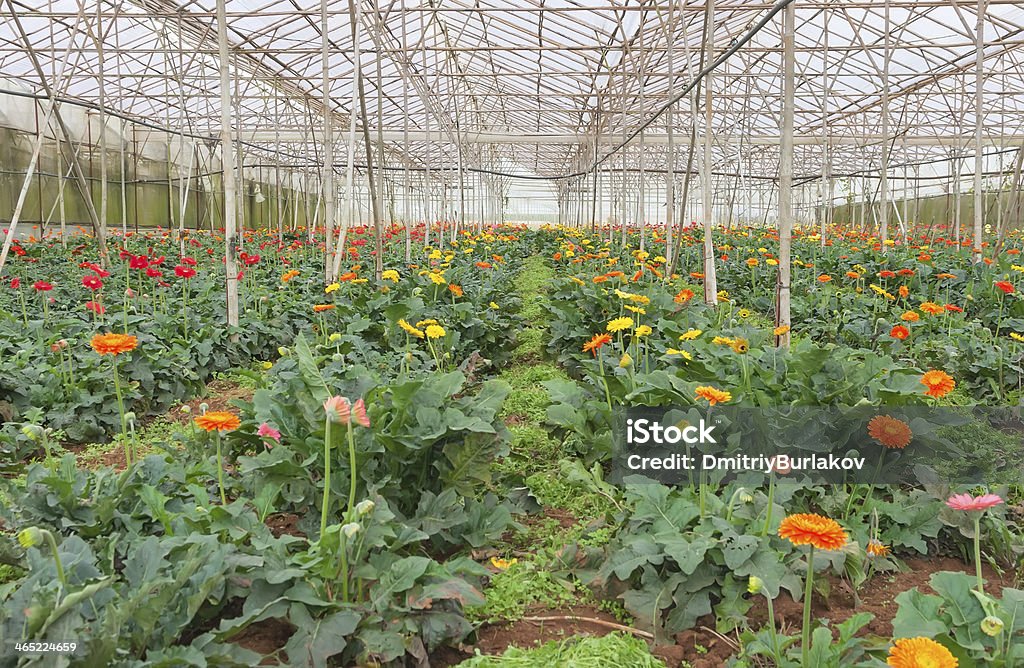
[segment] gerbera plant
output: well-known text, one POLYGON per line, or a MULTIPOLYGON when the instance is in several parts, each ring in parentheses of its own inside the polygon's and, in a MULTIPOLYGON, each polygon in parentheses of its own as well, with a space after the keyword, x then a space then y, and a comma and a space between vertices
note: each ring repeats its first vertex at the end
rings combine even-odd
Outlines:
POLYGON ((137 336, 114 333, 96 334, 90 342, 92 349, 102 356, 111 355, 111 369, 120 419, 121 429, 125 452, 126 465, 130 465, 132 461, 132 454, 128 434, 125 406, 119 378, 117 356, 134 351, 138 344, 137 336))
POLYGON ((195 418, 195 425, 208 432, 214 432, 218 473, 218 486, 222 505, 227 505, 226 494, 224 486, 222 444, 221 434, 236 430, 240 425, 240 420, 236 415, 225 411, 209 411, 195 418))
POLYGON ((970 513, 974 524, 974 534, 973 538, 975 567, 976 571, 977 589, 980 594, 984 594, 984 580, 982 574, 982 568, 980 542, 980 525, 981 517, 984 511, 1003 503, 1003 499, 995 494, 985 494, 975 497, 968 493, 951 495, 945 504, 950 508, 970 513))
POLYGON ((809 660, 811 621, 811 602, 813 595, 814 561, 814 550, 836 551, 842 549, 848 541, 848 536, 845 530, 833 519, 816 514, 805 513, 790 515, 783 519, 778 530, 779 536, 790 541, 795 546, 808 546, 806 577, 804 591, 804 604, 801 643, 801 665, 810 666, 809 660))

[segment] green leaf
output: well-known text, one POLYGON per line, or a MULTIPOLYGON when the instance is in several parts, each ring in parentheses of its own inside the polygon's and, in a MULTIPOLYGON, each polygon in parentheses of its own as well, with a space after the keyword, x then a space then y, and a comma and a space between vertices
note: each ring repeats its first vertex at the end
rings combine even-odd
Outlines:
POLYGON ((897 638, 916 637, 921 636, 930 638, 948 631, 947 625, 943 620, 944 616, 939 612, 942 605, 942 598, 934 595, 923 594, 916 588, 899 593, 895 598, 898 609, 893 621, 893 635, 897 638))
POLYGON ((426 571, 432 562, 428 557, 411 556, 403 558, 391 565, 371 591, 370 595, 373 606, 379 610, 386 610, 395 594, 403 592, 413 587, 416 582, 426 571))
POLYGON ((296 338, 294 349, 296 362, 304 381, 318 403, 322 404, 330 397, 331 393, 321 374, 313 353, 303 333, 301 331, 296 338))

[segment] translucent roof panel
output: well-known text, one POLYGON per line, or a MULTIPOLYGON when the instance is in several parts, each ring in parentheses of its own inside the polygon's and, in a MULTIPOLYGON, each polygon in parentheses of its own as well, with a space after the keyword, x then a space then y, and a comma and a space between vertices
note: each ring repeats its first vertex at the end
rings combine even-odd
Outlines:
MULTIPOLYGON (((777 173, 782 94, 781 12, 716 69, 711 80, 711 128, 705 128, 704 100, 684 96, 665 114, 666 102, 681 95, 700 69, 746 35, 774 6, 766 0, 718 0, 709 24, 713 52, 703 54, 706 3, 686 0, 384 0, 356 2, 357 16, 349 15, 349 0, 226 0, 236 131, 253 146, 276 150, 302 164, 314 164, 322 153, 324 80, 322 12, 327 14, 327 96, 339 143, 347 139, 357 71, 362 73, 371 138, 385 142, 388 159, 399 164, 450 168, 455 154, 473 169, 513 165, 525 173, 555 178, 593 165, 595 141, 608 169, 666 169, 668 124, 677 147, 684 147, 693 126, 713 134, 715 167, 770 179, 777 173), (647 129, 621 150, 622 140, 643 124, 647 129)), ((884 124, 893 164, 948 157, 970 149, 975 121, 977 3, 924 0, 796 0, 796 143, 809 148, 797 167, 807 179, 820 172, 827 154, 836 174, 879 170, 884 124)), ((220 131, 219 54, 214 0, 173 1, 16 0, 0 5, 0 77, 42 96, 39 70, 60 97, 107 108, 175 131, 213 137, 220 131)), ((1024 112, 1024 71, 1021 60, 1024 7, 1008 0, 987 0, 983 23, 985 141, 993 151, 1020 143, 1024 112)))

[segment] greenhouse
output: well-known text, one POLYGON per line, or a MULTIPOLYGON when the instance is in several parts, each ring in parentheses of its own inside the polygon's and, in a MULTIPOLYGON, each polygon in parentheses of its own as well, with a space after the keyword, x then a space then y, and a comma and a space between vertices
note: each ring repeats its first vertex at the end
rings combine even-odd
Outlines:
POLYGON ((1024 246, 1024 4, 1007 0, 191 0, 0 0, 0 666, 434 666, 548 668, 553 666, 931 668, 1024 666, 1024 246))

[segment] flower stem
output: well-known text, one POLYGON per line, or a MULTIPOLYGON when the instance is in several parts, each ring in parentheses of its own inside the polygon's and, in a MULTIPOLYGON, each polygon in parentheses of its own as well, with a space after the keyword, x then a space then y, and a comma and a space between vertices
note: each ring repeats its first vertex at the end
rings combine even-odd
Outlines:
POLYGON ((977 589, 979 593, 984 594, 984 582, 982 574, 982 568, 980 544, 980 527, 981 513, 976 511, 974 519, 974 557, 976 570, 977 584, 977 589))
POLYGON ((773 605, 773 599, 764 591, 768 612, 768 619, 769 627, 772 643, 773 659, 776 665, 781 665, 781 660, 775 623, 773 605))
POLYGON ((804 596, 804 600, 803 621, 801 633, 801 666, 810 666, 808 659, 809 655, 811 607, 813 592, 814 560, 814 546, 811 545, 808 553, 807 564, 807 572, 804 596))
POLYGON ((348 449, 350 473, 350 485, 347 514, 354 516, 356 489, 357 480, 356 457, 354 438, 354 433, 351 418, 348 424, 348 449))
POLYGON ((216 444, 216 451, 218 471, 218 484, 222 505, 227 505, 226 498, 223 475, 223 469, 222 446, 220 430, 215 432, 216 444))
POLYGON ((63 587, 67 588, 68 584, 66 576, 58 550, 54 535, 48 530, 43 530, 41 533, 45 536, 50 546, 53 557, 58 578, 63 587))
POLYGON ((112 372, 115 390, 115 393, 119 411, 121 426, 122 437, 124 442, 126 465, 131 465, 131 455, 128 442, 127 424, 122 391, 120 386, 116 355, 114 355, 112 363, 112 372))
POLYGON ((324 489, 322 505, 320 532, 322 538, 326 530, 329 504, 330 500, 331 455, 331 430, 332 420, 328 416, 325 426, 325 436, 324 455, 325 459, 324 472, 324 489))

